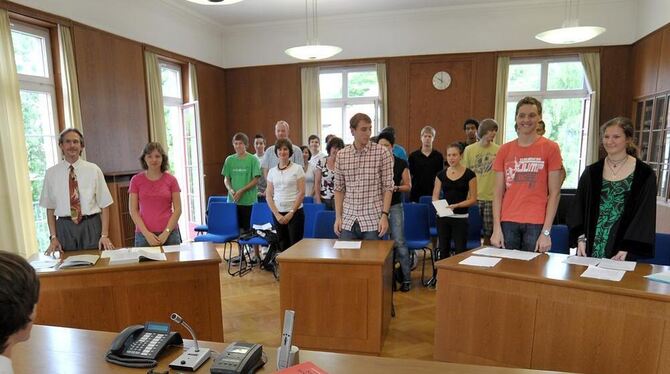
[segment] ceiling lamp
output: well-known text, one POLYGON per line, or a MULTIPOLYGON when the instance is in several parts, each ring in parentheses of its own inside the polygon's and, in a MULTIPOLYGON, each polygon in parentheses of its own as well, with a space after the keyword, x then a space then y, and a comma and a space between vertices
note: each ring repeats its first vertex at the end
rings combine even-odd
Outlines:
POLYGON ((297 59, 304 60, 319 60, 331 57, 341 52, 342 48, 336 46, 324 45, 319 44, 318 37, 317 6, 317 0, 305 0, 306 23, 307 45, 289 48, 285 50, 286 54, 297 59), (311 1, 312 6, 311 13, 308 5, 311 1), (311 26, 310 23, 310 12, 311 14, 311 26))
POLYGON ((206 5, 228 5, 236 3, 243 1, 244 0, 187 0, 187 1, 199 4, 206 5))
POLYGON ((584 42, 592 39, 606 31, 605 28, 597 26, 579 26, 578 16, 579 6, 578 0, 577 1, 575 16, 572 13, 572 4, 573 0, 566 0, 566 18, 561 28, 545 31, 536 35, 535 38, 544 42, 552 44, 572 44, 584 42))

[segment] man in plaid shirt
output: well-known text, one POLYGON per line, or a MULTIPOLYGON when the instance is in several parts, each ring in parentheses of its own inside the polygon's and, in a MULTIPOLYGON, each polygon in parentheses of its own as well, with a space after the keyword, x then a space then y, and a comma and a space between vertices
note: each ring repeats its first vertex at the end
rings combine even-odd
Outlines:
POLYGON ((389 225, 388 218, 394 184, 393 179, 393 157, 389 151, 383 147, 370 141, 372 122, 368 115, 361 113, 357 113, 350 120, 350 128, 355 141, 338 152, 335 167, 335 197, 336 219, 334 226, 334 232, 343 240, 361 239, 372 240, 381 238, 387 233, 389 225))

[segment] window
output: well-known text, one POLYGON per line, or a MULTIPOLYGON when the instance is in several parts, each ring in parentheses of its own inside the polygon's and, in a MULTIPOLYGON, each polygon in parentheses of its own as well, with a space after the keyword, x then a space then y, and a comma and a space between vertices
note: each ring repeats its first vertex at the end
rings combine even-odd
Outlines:
POLYGON ((640 150, 640 159, 647 162, 657 174, 657 195, 662 198, 667 200, 670 196, 670 132, 668 127, 670 126, 670 93, 663 93, 663 94, 641 100, 637 102, 635 114, 635 137, 638 142, 640 150))
POLYGON ((586 80, 582 65, 577 56, 572 57, 513 60, 509 66, 507 104, 507 115, 505 121, 505 142, 516 139, 516 134, 514 130, 516 103, 525 96, 533 96, 542 102, 543 110, 542 116, 546 126, 545 136, 559 144, 567 176, 562 188, 573 189, 577 187, 579 178, 586 165, 586 157, 588 130, 589 107, 590 103, 586 80))
MULTIPOLYGON (((319 76, 321 107, 321 132, 324 137, 329 134, 333 134, 343 139, 345 144, 353 143, 353 137, 349 129, 349 119, 358 112, 364 113, 370 116, 373 125, 372 132, 377 133, 383 120, 381 116, 379 90, 376 70, 374 66, 360 66, 356 67, 321 69, 319 76)), ((325 149, 325 143, 321 146, 325 149)))
POLYGON ((167 136, 166 152, 170 161, 170 171, 178 180, 181 190, 182 214, 179 221, 180 232, 183 240, 190 240, 195 236, 194 227, 203 221, 203 201, 201 159, 200 132, 197 103, 188 103, 184 104, 181 66, 170 62, 162 61, 159 63, 161 71, 165 123, 167 136))
POLYGON ((28 162, 29 178, 31 186, 32 202, 37 236, 38 248, 46 248, 49 244, 49 234, 46 211, 38 206, 45 173, 48 168, 59 162, 59 149, 57 145, 58 122, 57 120, 56 99, 49 30, 12 20, 11 31, 16 67, 18 75, 28 162))

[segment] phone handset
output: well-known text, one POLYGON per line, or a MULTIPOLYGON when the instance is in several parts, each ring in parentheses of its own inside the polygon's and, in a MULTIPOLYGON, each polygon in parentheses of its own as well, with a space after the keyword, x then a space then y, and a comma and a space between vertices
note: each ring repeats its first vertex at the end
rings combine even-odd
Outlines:
POLYGON ((290 354, 292 346, 292 335, 295 312, 292 310, 285 310, 283 332, 282 331, 281 343, 278 355, 277 369, 284 369, 290 366, 290 354))
POLYGON ((106 360, 111 363, 117 364, 122 366, 138 368, 149 368, 157 365, 157 356, 169 345, 179 345, 183 344, 181 336, 178 332, 171 332, 168 324, 152 322, 148 322, 144 325, 132 325, 127 327, 119 333, 112 343, 109 350, 106 355, 106 360))

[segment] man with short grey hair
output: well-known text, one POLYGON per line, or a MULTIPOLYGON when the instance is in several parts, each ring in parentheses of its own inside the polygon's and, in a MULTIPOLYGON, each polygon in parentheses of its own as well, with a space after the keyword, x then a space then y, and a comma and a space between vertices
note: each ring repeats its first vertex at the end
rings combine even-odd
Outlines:
MULTIPOLYGON (((261 162, 261 166, 264 178, 267 178, 267 174, 270 169, 278 165, 279 160, 274 150, 274 145, 267 148, 261 162)), ((277 139, 289 139, 289 125, 285 120, 280 120, 275 125, 275 135, 277 139)), ((300 166, 304 166, 303 161, 302 151, 298 145, 293 144, 293 155, 290 160, 300 166)))

